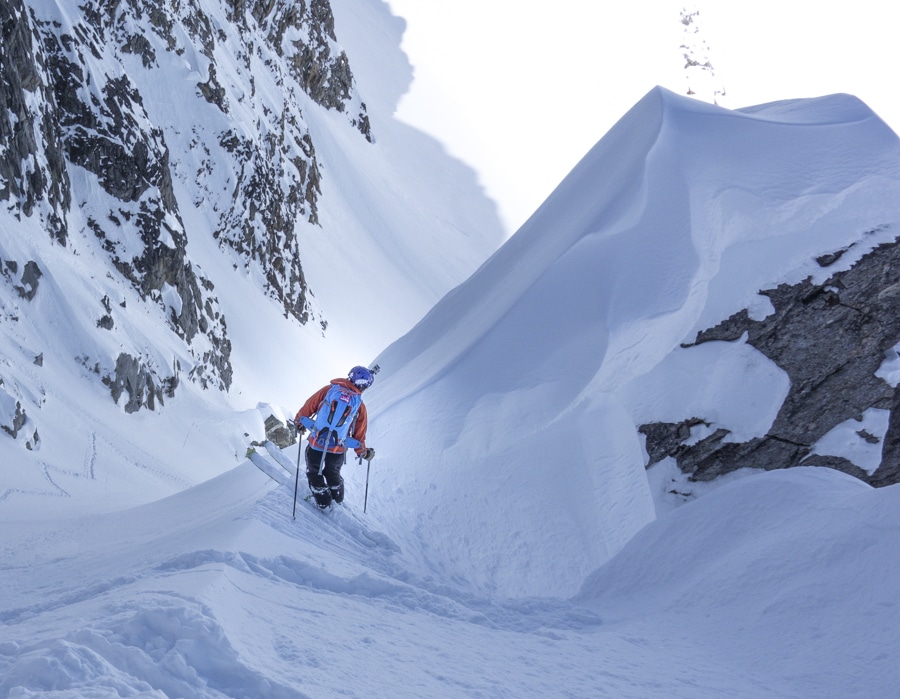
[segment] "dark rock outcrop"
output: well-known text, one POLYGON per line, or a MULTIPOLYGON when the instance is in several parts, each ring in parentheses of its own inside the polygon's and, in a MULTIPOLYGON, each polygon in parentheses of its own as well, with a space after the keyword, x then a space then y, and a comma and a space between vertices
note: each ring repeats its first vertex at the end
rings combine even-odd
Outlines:
POLYGON ((336 43, 333 12, 328 0, 309 0, 298 2, 279 0, 229 0, 236 16, 247 9, 266 35, 267 43, 277 54, 286 60, 291 74, 310 97, 321 106, 351 115, 351 122, 371 143, 372 137, 365 104, 355 99, 353 86, 354 80, 347 55, 336 43), (294 36, 286 45, 284 40, 289 31, 294 36))
POLYGON ((266 440, 271 442, 276 445, 279 449, 283 449, 293 444, 295 441, 296 432, 272 414, 265 421, 266 440))
POLYGON ((43 275, 42 271, 35 261, 31 260, 26 262, 20 276, 18 262, 13 260, 0 261, 0 274, 9 282, 20 298, 31 302, 37 292, 40 279, 43 275))
POLYGON ((894 391, 891 399, 889 424, 884 440, 882 450, 882 461, 879 468, 868 481, 874 486, 884 486, 900 482, 900 385, 894 391))
POLYGON ((29 217, 38 212, 48 233, 60 243, 65 243, 67 235, 67 213, 71 205, 71 189, 66 170, 65 159, 54 94, 48 89, 42 74, 48 63, 37 26, 22 0, 10 0, 0 4, 0 201, 11 201, 20 215, 29 217))
MULTIPOLYGON (((667 456, 675 457, 681 470, 696 480, 709 480, 742 467, 772 469, 803 465, 821 465, 844 471, 876 486, 900 482, 900 398, 897 391, 876 374, 889 350, 900 342, 900 239, 873 249, 847 270, 836 273, 820 285, 808 280, 759 292, 770 299, 775 311, 763 320, 752 320, 746 309, 698 335, 694 344, 715 340, 736 341, 747 333, 747 342, 769 358, 789 375, 791 387, 767 435, 742 443, 724 441, 728 431, 720 429, 693 444, 684 443, 692 427, 705 421, 704 415, 676 425, 661 423, 642 426, 651 465, 667 456), (811 455, 814 444, 834 427, 848 420, 859 419, 870 408, 891 410, 890 424, 883 447, 881 466, 871 475, 845 458, 811 455)), ((818 258, 821 267, 831 265, 844 254, 845 250, 818 258)))
POLYGON ((3 379, 0 377, 0 430, 14 439, 21 439, 28 450, 34 449, 41 442, 37 431, 29 420, 22 403, 9 392, 3 379))
POLYGON ((118 403, 124 392, 128 397, 123 409, 128 413, 134 413, 144 407, 154 411, 157 400, 161 405, 165 396, 172 397, 178 382, 177 375, 158 381, 155 372, 148 368, 147 363, 126 353, 121 353, 116 362, 114 375, 103 377, 103 382, 109 386, 114 401, 118 403))
MULTIPOLYGON (((88 226, 110 256, 111 263, 147 301, 160 304, 164 289, 172 287, 181 299, 179 312, 168 315, 171 328, 189 344, 201 333, 208 337, 217 351, 204 353, 209 375, 215 374, 217 386, 225 390, 230 386, 230 345, 215 299, 202 291, 202 282, 186 255, 187 240, 174 191, 168 151, 162 130, 153 126, 138 90, 127 76, 96 75, 89 72, 90 57, 99 53, 107 35, 114 34, 115 14, 87 10, 86 21, 71 34, 58 33, 45 24, 40 29, 48 62, 47 76, 53 88, 56 120, 60 125, 62 143, 68 162, 93 174, 102 188, 123 206, 108 209, 103 219, 88 215, 88 226), (83 90, 83 83, 93 84, 93 90, 83 90)), ((130 369, 128 386, 154 385, 153 368, 145 366, 130 369)), ((134 390, 126 410, 133 412, 135 396, 143 395, 142 404, 152 410, 154 391, 134 390)), ((112 382, 113 399, 117 401, 125 379, 112 382)), ((97 326, 103 329, 112 329, 110 313, 97 326)), ((121 355, 115 364, 117 377, 123 370, 121 355)), ((163 384, 169 377, 156 377, 155 384, 163 384)))

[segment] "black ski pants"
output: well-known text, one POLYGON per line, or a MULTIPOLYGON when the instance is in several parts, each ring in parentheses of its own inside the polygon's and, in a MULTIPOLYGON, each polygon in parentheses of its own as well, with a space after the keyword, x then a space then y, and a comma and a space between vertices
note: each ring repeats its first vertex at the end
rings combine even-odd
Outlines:
POLYGON ((333 502, 342 503, 344 496, 344 482, 340 472, 345 460, 345 453, 337 453, 325 452, 324 470, 319 474, 322 463, 323 452, 308 445, 305 452, 306 472, 309 486, 318 507, 322 509, 326 508, 333 502))

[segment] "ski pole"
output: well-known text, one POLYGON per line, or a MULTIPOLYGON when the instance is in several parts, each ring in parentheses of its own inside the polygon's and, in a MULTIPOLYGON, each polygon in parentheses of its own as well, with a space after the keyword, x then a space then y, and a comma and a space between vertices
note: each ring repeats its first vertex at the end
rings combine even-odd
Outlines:
MULTIPOLYGON (((365 491, 364 500, 364 513, 366 513, 367 503, 367 499, 369 480, 369 475, 371 463, 371 460, 367 460, 367 471, 365 491)), ((359 458, 362 460, 362 457, 359 458)))
POLYGON ((296 515, 296 510, 298 487, 299 481, 300 461, 300 457, 302 449, 302 440, 298 437, 298 453, 295 480, 294 500, 293 504, 292 519, 295 519, 296 515))

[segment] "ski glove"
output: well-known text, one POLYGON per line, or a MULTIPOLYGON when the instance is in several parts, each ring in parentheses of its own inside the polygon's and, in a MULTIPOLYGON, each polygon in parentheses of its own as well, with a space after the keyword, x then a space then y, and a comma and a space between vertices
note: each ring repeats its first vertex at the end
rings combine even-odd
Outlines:
POLYGON ((375 454, 375 450, 372 448, 367 448, 364 453, 360 455, 364 460, 370 461, 374 458, 375 454))

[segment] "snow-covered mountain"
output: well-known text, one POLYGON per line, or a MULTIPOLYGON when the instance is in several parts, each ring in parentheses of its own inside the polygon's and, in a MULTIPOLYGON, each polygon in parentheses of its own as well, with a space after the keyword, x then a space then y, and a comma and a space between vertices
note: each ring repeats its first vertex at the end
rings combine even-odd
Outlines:
MULTIPOLYGON (((410 73, 398 46, 403 24, 379 2, 334 0, 333 24, 355 78, 342 109, 295 90, 320 170, 315 216, 294 231, 308 289, 306 325, 284 304, 253 252, 253 203, 240 214, 231 196, 245 162, 212 147, 206 124, 236 84, 261 101, 261 115, 233 122, 252 134, 271 134, 277 37, 282 50, 326 5, 300 3, 290 22, 276 22, 278 3, 162 5, 188 14, 156 35, 137 4, 35 10, 28 31, 49 60, 48 38, 102 71, 77 91, 86 104, 102 73, 157 97, 145 116, 122 119, 158 145, 158 160, 173 163, 176 142, 194 165, 171 165, 172 199, 160 175, 127 205, 109 193, 113 179, 68 160, 65 147, 37 138, 32 156, 3 159, 23 172, 2 215, 3 303, 3 422, 13 433, 2 444, 0 698, 13 697, 636 697, 891 696, 900 681, 897 650, 900 520, 897 302, 900 142, 875 114, 853 97, 841 95, 729 111, 654 88, 595 146, 523 228, 476 269, 497 221, 469 169, 448 159, 436 144, 389 117, 410 73), (322 514, 301 499, 292 518, 298 447, 261 446, 243 458, 267 414, 287 411, 367 350, 383 369, 366 397, 376 458, 369 468, 348 462, 346 503, 322 514), (153 198, 178 211, 157 220, 161 238, 139 244, 112 223, 139 220, 153 198), (208 26, 188 11, 202 7, 214 30, 216 75, 179 40, 208 26), (121 267, 149 249, 175 251, 183 277, 121 267), (144 74, 142 37, 181 70, 163 90, 144 74), (154 381, 154 409, 127 410, 141 370, 154 381), (92 41, 95 22, 110 22, 131 39, 112 47, 92 41), (228 373, 201 360, 202 352, 227 354, 232 380, 227 394, 209 387, 228 373), (207 326, 188 339, 187 299, 200 300, 207 326), (55 160, 66 162, 57 197, 38 173, 55 160), (220 209, 252 236, 216 237, 220 209), (334 258, 348 259, 364 287, 328 271, 334 258), (205 194, 188 186, 208 147, 205 194), (190 129, 174 113, 176 104, 192 116, 190 129), (189 264, 200 296, 188 296, 189 264), (249 54, 238 37, 254 36, 249 54)), ((39 114, 39 79, 20 69, 23 114, 39 114)), ((21 52, 3 34, 2 65, 22 65, 21 52)), ((12 3, 2 29, 24 31, 12 3)))
POLYGON ((706 480, 741 468, 771 469, 802 465, 828 465, 884 483, 897 482, 899 458, 882 444, 896 445, 899 414, 890 412, 898 377, 886 358, 897 359, 900 268, 900 140, 857 99, 843 95, 730 111, 655 88, 601 140, 522 228, 470 278, 441 301, 416 327, 377 358, 385 376, 369 400, 380 444, 386 453, 378 472, 380 497, 403 516, 397 531, 416 531, 423 557, 474 584, 511 594, 573 593, 587 574, 610 558, 656 515, 653 502, 662 489, 690 494, 690 480, 706 480), (727 333, 707 330, 731 318, 727 333), (470 545, 460 556, 460 537, 470 545))
POLYGON ((469 168, 445 155, 436 142, 393 119, 393 109, 413 76, 399 45, 402 23, 379 1, 346 4, 277 2, 91 2, 80 4, 12 1, 0 8, 4 36, 0 48, 0 214, 0 300, 4 330, 0 348, 0 423, 11 438, 0 441, 4 461, 16 465, 0 492, 33 493, 63 508, 81 509, 77 493, 105 482, 109 506, 171 492, 243 459, 248 441, 264 436, 257 402, 297 408, 309 382, 367 360, 416 322, 443 294, 466 277, 502 241, 500 221, 469 168), (121 470, 142 470, 148 480, 143 494, 117 488, 121 470), (181 449, 196 449, 186 470, 181 449), (234 409, 253 412, 235 421, 234 409))

